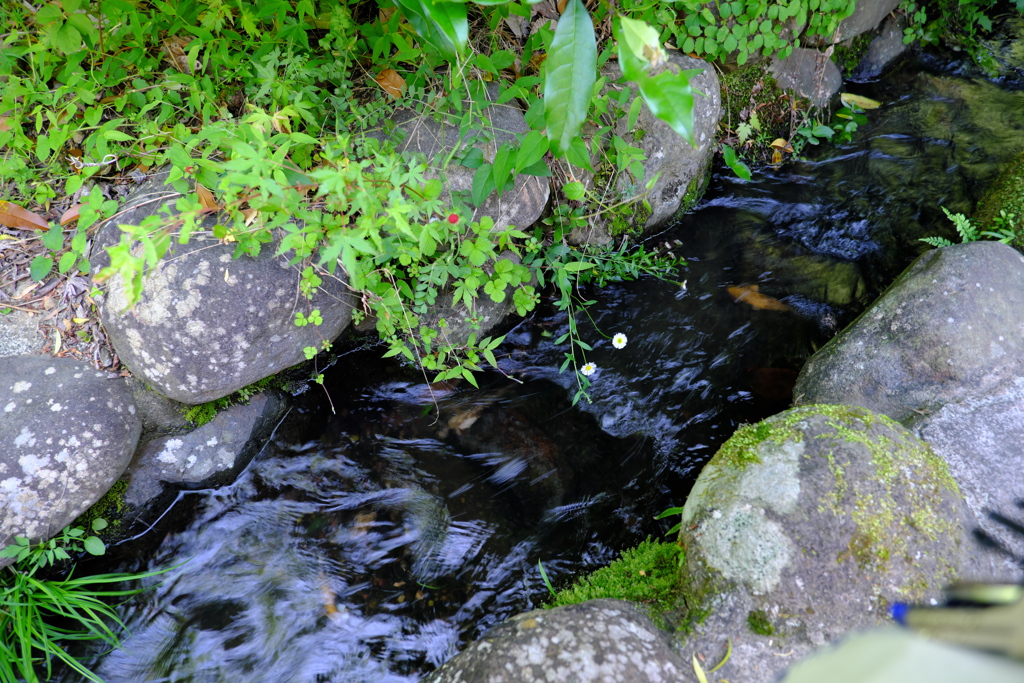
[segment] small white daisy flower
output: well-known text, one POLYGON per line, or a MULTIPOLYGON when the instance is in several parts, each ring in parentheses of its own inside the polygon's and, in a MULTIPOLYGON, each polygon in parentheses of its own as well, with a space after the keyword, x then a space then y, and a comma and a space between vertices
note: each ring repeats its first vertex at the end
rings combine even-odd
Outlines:
POLYGON ((617 349, 620 349, 625 347, 628 341, 626 335, 622 333, 618 333, 613 336, 612 341, 613 346, 617 349))
POLYGON ((588 362, 580 368, 580 373, 585 376, 589 376, 595 373, 597 369, 596 364, 592 362, 588 362))

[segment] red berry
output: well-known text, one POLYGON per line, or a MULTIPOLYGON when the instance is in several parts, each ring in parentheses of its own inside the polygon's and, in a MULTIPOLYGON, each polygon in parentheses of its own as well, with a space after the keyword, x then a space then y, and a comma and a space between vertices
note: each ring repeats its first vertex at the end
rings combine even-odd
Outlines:
POLYGON ((448 217, 447 219, 449 223, 453 225, 457 223, 458 223, 459 219, 458 215, 455 213, 451 213, 448 217))

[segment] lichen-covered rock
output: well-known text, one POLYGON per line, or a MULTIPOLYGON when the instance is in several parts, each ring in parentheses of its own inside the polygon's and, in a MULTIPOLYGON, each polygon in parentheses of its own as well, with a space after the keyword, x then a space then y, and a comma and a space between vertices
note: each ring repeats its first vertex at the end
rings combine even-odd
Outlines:
MULTIPOLYGON (((283 257, 274 256, 275 246, 268 243, 258 257, 233 258, 234 245, 220 243, 207 234, 193 233, 189 245, 174 245, 163 260, 147 275, 141 300, 129 310, 123 280, 119 274, 110 279, 100 318, 121 361, 137 376, 168 397, 191 405, 211 401, 305 360, 303 349, 336 338, 350 322, 353 303, 340 270, 333 276, 323 273, 323 283, 309 302, 299 294, 300 272, 283 257), (319 325, 295 326, 296 312, 308 314, 316 308, 324 321, 319 325)), ((211 216, 202 225, 211 228, 217 217, 211 216)), ((110 242, 109 234, 102 234, 98 242, 110 242)), ((146 206, 155 213, 158 202, 146 206)), ((115 228, 106 225, 104 233, 115 228)))
POLYGON ((563 683, 650 683, 683 681, 692 669, 670 648, 666 637, 637 606, 625 601, 602 599, 549 610, 536 610, 519 615, 491 629, 484 636, 427 678, 426 683, 528 683, 544 681, 563 683))
POLYGON ((815 107, 826 107, 842 85, 842 75, 838 68, 827 55, 817 50, 806 48, 796 48, 785 60, 773 56, 770 71, 775 78, 780 88, 794 92, 799 96, 807 98, 815 107))
POLYGON ((720 676, 752 683, 771 681, 791 662, 845 632, 889 619, 886 608, 894 601, 923 601, 939 595, 942 587, 957 576, 966 547, 966 507, 945 463, 902 425, 864 409, 833 406, 798 407, 736 432, 703 469, 684 507, 680 539, 687 552, 687 599, 691 608, 711 611, 684 645, 685 653, 701 652, 712 661, 720 661, 729 636, 734 651, 720 676))
MULTIPOLYGON (((655 181, 645 196, 651 210, 640 210, 641 203, 626 207, 632 213, 631 217, 606 215, 584 228, 576 229, 571 239, 579 243, 601 244, 611 241, 611 235, 634 229, 640 233, 658 228, 690 207, 699 199, 705 188, 715 149, 714 145, 717 126, 722 114, 720 84, 715 68, 708 62, 671 51, 667 64, 661 70, 683 71, 697 69, 702 71, 689 79, 694 92, 693 115, 693 134, 695 145, 690 144, 663 121, 655 117, 646 105, 642 105, 634 127, 629 129, 627 116, 618 117, 615 122, 615 133, 629 145, 641 149, 645 157, 643 178, 636 183, 628 173, 619 174, 616 188, 618 196, 604 196, 609 205, 644 194, 647 182, 655 181)), ((609 63, 602 72, 612 84, 621 77, 621 72, 616 63, 609 63)), ((604 194, 607 188, 599 186, 601 180, 613 171, 596 167, 599 175, 591 181, 592 189, 604 194)), ((633 85, 634 94, 623 105, 626 111, 637 95, 633 85)), ((594 154, 594 162, 600 164, 601 154, 594 154)))
MULTIPOLYGON (((127 466, 138 441, 141 427, 131 395, 122 378, 96 371, 74 360, 35 355, 0 358, 0 547, 7 545, 14 536, 26 536, 37 541, 51 537, 99 499, 118 478, 127 466)), ((0 559, 0 568, 10 562, 0 559)))
POLYGON ((208 423, 184 435, 160 437, 147 444, 135 457, 130 468, 129 484, 124 496, 125 502, 133 506, 144 506, 163 492, 162 482, 178 488, 215 486, 230 483, 261 449, 286 409, 286 404, 273 394, 259 394, 243 405, 232 406, 220 412, 208 423))
MULTIPOLYGON (((988 189, 978 204, 972 217, 972 221, 978 228, 993 228, 996 219, 1000 217, 1000 212, 1015 216, 1016 226, 1024 226, 1024 152, 1022 152, 1006 165, 995 182, 990 184, 988 189)), ((1016 245, 1024 246, 1024 237, 1017 237, 1016 245)))
POLYGON ((919 257, 871 307, 807 361, 793 390, 797 403, 829 403, 862 406, 906 423, 952 402, 983 394, 1024 375, 1024 258, 1012 248, 997 242, 975 242, 929 251, 919 257))

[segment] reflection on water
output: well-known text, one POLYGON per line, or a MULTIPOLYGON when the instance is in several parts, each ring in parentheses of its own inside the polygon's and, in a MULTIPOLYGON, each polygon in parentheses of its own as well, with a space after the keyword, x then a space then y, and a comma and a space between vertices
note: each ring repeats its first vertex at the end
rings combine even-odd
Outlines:
POLYGON ((736 426, 786 408, 798 369, 810 353, 859 313, 919 251, 918 237, 952 232, 938 206, 968 212, 1001 163, 1024 146, 1024 92, 1013 84, 939 73, 944 65, 926 62, 855 91, 883 102, 854 144, 807 161, 759 171, 751 183, 716 174, 703 204, 655 241, 680 242, 673 249, 690 263, 678 276, 687 286, 647 280, 580 294, 597 300, 581 332, 594 349, 586 359, 597 363, 589 404, 570 406, 575 379, 558 371, 565 349, 550 343, 567 329, 564 315, 544 309, 509 332, 497 372, 484 376, 481 389, 455 384, 431 387, 367 352, 329 371, 326 388, 339 412, 332 416, 318 389, 304 395, 271 444, 234 486, 183 495, 178 504, 183 519, 143 563, 158 568, 185 562, 135 603, 128 619, 133 632, 124 649, 102 658, 99 671, 109 681, 415 681, 496 622, 542 601, 547 596, 536 567, 539 559, 556 583, 605 563, 619 550, 668 527, 652 520, 658 511, 681 502, 700 467, 736 426), (624 349, 614 349, 609 338, 620 331, 630 338, 624 349))

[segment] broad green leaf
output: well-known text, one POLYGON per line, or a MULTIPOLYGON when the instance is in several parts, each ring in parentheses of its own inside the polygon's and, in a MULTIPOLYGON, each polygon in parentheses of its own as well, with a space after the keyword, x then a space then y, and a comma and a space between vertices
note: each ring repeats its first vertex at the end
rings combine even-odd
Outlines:
POLYGON ((569 0, 558 22, 548 55, 545 61, 544 112, 552 152, 557 156, 562 156, 580 132, 588 110, 597 70, 597 48, 593 23, 581 0, 569 0))
POLYGON ((512 175, 513 166, 515 159, 510 145, 507 143, 501 146, 495 156, 492 166, 493 166, 492 175, 496 188, 500 195, 506 187, 512 175))
POLYGON ((690 70, 678 73, 666 71, 653 78, 648 77, 637 81, 641 95, 654 116, 668 123, 671 128, 696 148, 693 132, 693 114, 694 100, 689 81, 690 77, 699 71, 690 70))
POLYGON ((39 282, 49 273, 53 266, 53 259, 48 256, 40 256, 35 256, 30 265, 30 273, 31 279, 35 282, 39 282))
POLYGON ((471 196, 471 200, 474 206, 480 206, 495 188, 495 184, 492 171, 492 165, 489 163, 483 163, 477 169, 474 175, 471 196))
POLYGON ((585 191, 583 184, 576 181, 572 181, 563 186, 562 190, 566 197, 571 200, 579 200, 584 197, 585 191))
POLYGON ((576 137, 572 142, 566 152, 565 157, 571 164, 589 171, 594 172, 590 159, 590 152, 585 143, 581 137, 576 137))
POLYGON ((396 0, 397 5, 421 38, 435 48, 447 60, 454 61, 458 55, 465 52, 468 36, 468 25, 465 5, 457 2, 447 2, 443 0, 396 0))
POLYGON ((662 47, 658 31, 645 22, 632 19, 620 15, 618 19, 621 25, 621 31, 622 41, 618 44, 621 52, 623 44, 634 57, 644 63, 646 69, 656 67, 663 63, 667 58, 666 54, 662 47))
MULTIPOLYGON (((594 267, 595 264, 591 262, 579 261, 570 261, 564 265, 565 270, 569 272, 579 272, 594 267)), ((580 343, 581 347, 584 344, 580 343)))
POLYGON ((63 254, 60 259, 58 265, 58 271, 62 274, 66 273, 75 265, 78 255, 77 253, 69 251, 63 254))
POLYGON ((102 540, 95 536, 90 536, 84 540, 84 547, 87 552, 93 555, 103 555, 105 552, 105 545, 102 540))
POLYGON ((549 140, 539 131, 532 131, 523 138, 515 160, 515 167, 518 172, 522 173, 524 169, 529 168, 542 159, 549 147, 549 140))
POLYGON ((642 104, 642 98, 637 97, 632 100, 628 113, 627 122, 627 130, 631 131, 635 128, 642 104))
POLYGON ((57 252, 64 247, 64 237, 63 230, 60 225, 55 224, 46 232, 41 234, 41 240, 45 247, 51 251, 57 252))

